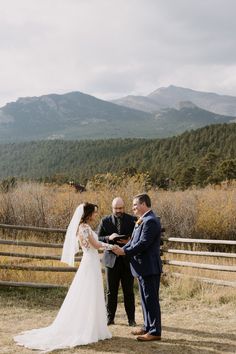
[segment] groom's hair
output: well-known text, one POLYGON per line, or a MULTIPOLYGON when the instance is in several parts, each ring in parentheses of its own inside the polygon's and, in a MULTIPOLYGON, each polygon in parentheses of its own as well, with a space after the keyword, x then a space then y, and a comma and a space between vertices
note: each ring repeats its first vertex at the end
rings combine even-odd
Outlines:
POLYGON ((137 195, 133 198, 135 199, 139 199, 138 200, 140 204, 145 203, 147 207, 149 207, 150 209, 151 205, 151 200, 149 196, 147 195, 149 194, 144 193, 142 194, 137 195))
POLYGON ((96 209, 98 209, 98 206, 95 204, 89 203, 85 202, 87 203, 84 203, 84 212, 81 218, 80 224, 81 223, 86 223, 96 209))

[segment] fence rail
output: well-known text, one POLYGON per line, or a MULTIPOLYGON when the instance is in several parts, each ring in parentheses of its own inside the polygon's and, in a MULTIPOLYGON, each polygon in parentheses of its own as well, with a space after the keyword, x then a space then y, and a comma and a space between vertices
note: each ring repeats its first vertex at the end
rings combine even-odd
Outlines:
POLYGON ((181 250, 175 249, 170 249, 166 250, 162 250, 163 253, 176 254, 190 255, 201 256, 219 257, 228 258, 236 258, 236 253, 217 252, 197 251, 181 250))
POLYGON ((36 271, 40 271, 59 272, 76 272, 78 268, 79 267, 72 267, 68 266, 64 267, 63 266, 59 267, 53 266, 30 266, 18 265, 0 264, 0 269, 17 270, 36 271))
POLYGON ((164 260, 163 263, 169 265, 185 267, 197 268, 211 270, 223 271, 232 272, 236 272, 236 266, 227 266, 211 264, 199 263, 188 262, 171 260, 164 260))
POLYGON ((10 240, 0 240, 0 244, 10 245, 23 246, 39 247, 42 248, 60 248, 60 249, 64 246, 61 244, 52 244, 46 243, 30 242, 26 241, 10 240))
POLYGON ((164 237, 163 240, 164 241, 182 243, 190 243, 207 244, 213 244, 230 245, 236 245, 236 241, 230 240, 221 240, 203 239, 198 239, 182 238, 178 238, 168 237, 170 238, 164 237))
MULTIPOLYGON (((0 256, 10 257, 25 258, 33 259, 50 260, 59 260, 60 262, 61 256, 47 255, 27 254, 20 253, 8 252, 0 252, 0 256)), ((75 261, 81 261, 82 257, 82 256, 80 257, 75 257, 75 261)))
POLYGON ((4 286, 13 287, 11 286, 18 287, 22 287, 45 288, 66 288, 69 286, 56 284, 38 283, 28 282, 23 282, 5 281, 0 281, 0 286, 4 286))
MULTIPOLYGON (((166 249, 166 245, 169 243, 187 243, 227 245, 236 245, 236 241, 230 240, 218 240, 196 239, 184 238, 162 237, 163 242, 165 242, 165 246, 162 249, 163 254, 178 254, 190 256, 196 256, 215 257, 236 259, 236 253, 196 251, 177 249, 166 249)), ((187 267, 194 268, 227 272, 236 272, 236 266, 231 266, 190 262, 180 261, 169 259, 163 260, 163 264, 169 266, 187 267)), ((0 269, 14 270, 33 271, 64 272, 76 272, 79 267, 69 267, 45 266, 2 264, 0 262, 0 269)), ((0 240, 0 245, 8 245, 28 247, 49 248, 60 249, 64 246, 59 243, 52 243, 10 240, 0 240)), ((66 230, 58 228, 48 228, 31 226, 15 225, 0 224, 0 229, 7 229, 23 231, 47 233, 60 233, 65 234, 66 230)), ((52 255, 32 254, 0 251, 0 256, 9 257, 13 257, 30 259, 51 260, 60 260, 60 256, 56 255, 52 255)), ((4 281, 0 281, 0 286, 20 286, 44 288, 65 287, 64 285, 55 284, 39 283, 4 281)), ((191 278, 195 278, 204 282, 221 285, 236 287, 236 282, 225 281, 223 280, 192 276, 191 274, 191 278)), ((190 276, 185 274, 172 272, 171 274, 178 276, 190 276)), ((81 256, 75 258, 76 261, 81 261, 81 256)))
POLYGON ((63 233, 63 235, 66 231, 66 229, 54 228, 48 228, 40 227, 30 226, 16 225, 0 224, 0 228, 5 229, 12 229, 19 230, 34 231, 38 232, 55 233, 63 233))
POLYGON ((192 276, 181 273, 172 273, 173 276, 178 277, 187 277, 191 279, 194 279, 199 280, 205 283, 220 285, 232 287, 236 288, 236 282, 223 280, 214 279, 204 278, 206 277, 192 276))

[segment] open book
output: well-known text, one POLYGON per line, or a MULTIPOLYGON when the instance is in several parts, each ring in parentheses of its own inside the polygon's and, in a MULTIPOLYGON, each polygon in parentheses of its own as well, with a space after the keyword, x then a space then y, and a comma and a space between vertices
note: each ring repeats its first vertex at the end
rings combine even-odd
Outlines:
POLYGON ((128 235, 116 235, 118 236, 114 237, 113 241, 126 240, 131 236, 128 235))

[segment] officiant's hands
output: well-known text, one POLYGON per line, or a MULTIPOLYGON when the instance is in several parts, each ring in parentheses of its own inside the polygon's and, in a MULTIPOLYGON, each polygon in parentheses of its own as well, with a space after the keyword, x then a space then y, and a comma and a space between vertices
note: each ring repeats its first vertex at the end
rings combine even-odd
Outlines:
POLYGON ((117 255, 121 255, 119 256, 125 255, 125 253, 123 249, 124 248, 119 247, 118 245, 114 245, 113 249, 112 247, 112 252, 116 254, 117 255))

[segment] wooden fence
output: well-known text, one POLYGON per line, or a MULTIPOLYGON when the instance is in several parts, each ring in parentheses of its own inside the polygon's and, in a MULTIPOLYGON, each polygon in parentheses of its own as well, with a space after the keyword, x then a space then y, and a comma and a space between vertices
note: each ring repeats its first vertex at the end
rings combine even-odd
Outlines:
MULTIPOLYGON (((236 241, 226 240, 218 240, 196 239, 182 238, 162 237, 163 242, 162 253, 165 258, 168 254, 172 254, 193 256, 218 257, 236 259, 236 253, 224 252, 193 251, 184 249, 176 249, 168 248, 169 243, 207 244, 228 245, 236 245, 236 241)), ((164 266, 175 266, 183 268, 194 268, 224 272, 236 272, 236 265, 231 266, 212 264, 189 262, 174 260, 175 259, 164 259, 163 262, 164 266)), ((18 265, 4 263, 0 265, 0 269, 12 270, 60 272, 76 272, 79 267, 59 266, 61 267, 51 266, 40 266, 18 265)), ((64 245, 56 243, 31 242, 27 241, 10 240, 0 239, 0 244, 4 245, 27 246, 33 247, 61 249, 64 245)), ((48 228, 13 225, 0 224, 0 229, 24 230, 31 232, 56 233, 65 234, 66 229, 48 228)), ((10 252, 1 251, 0 256, 30 259, 49 260, 60 260, 60 256, 10 252)), ((0 286, 17 286, 45 288, 56 287, 64 287, 63 285, 38 283, 7 281, 0 281, 0 286)), ((193 276, 189 275, 193 278, 198 279, 204 282, 227 286, 236 287, 236 281, 229 281, 193 276)), ((178 277, 187 275, 180 273, 172 272, 171 274, 178 277)), ((81 254, 75 258, 76 262, 81 260, 81 254)))

